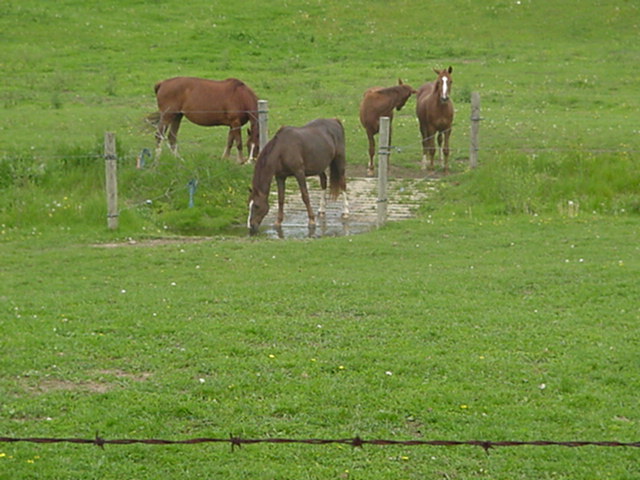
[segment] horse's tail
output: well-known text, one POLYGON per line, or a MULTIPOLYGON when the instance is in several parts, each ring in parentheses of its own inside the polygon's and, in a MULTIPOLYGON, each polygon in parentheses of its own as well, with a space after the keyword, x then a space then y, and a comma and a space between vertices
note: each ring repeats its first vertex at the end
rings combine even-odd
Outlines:
POLYGON ((337 153, 330 165, 330 181, 329 185, 330 189, 330 195, 333 200, 337 199, 337 198, 341 192, 346 192, 346 166, 345 143, 344 128, 340 119, 334 118, 335 124, 334 139, 337 149, 337 153))
POLYGON ((337 199, 340 193, 346 190, 346 182, 345 165, 344 156, 338 156, 330 163, 330 180, 329 184, 330 190, 330 195, 333 200, 337 199))

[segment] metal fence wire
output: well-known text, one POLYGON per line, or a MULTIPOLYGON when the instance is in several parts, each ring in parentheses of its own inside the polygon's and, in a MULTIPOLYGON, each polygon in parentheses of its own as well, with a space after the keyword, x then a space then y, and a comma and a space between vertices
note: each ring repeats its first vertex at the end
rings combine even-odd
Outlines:
POLYGON ((156 445, 191 445, 213 443, 229 444, 232 449, 251 444, 294 444, 321 445, 338 444, 361 448, 366 445, 385 446, 403 446, 407 447, 420 446, 473 446, 483 448, 486 453, 495 448, 528 446, 539 447, 559 446, 564 447, 640 447, 640 442, 596 441, 549 441, 545 440, 527 441, 497 441, 475 440, 462 441, 448 440, 399 440, 377 439, 368 440, 357 436, 353 438, 337 439, 320 439, 316 438, 306 439, 284 438, 244 438, 231 435, 227 438, 194 438, 182 440, 152 439, 106 439, 96 435, 94 439, 82 438, 14 437, 0 437, 0 443, 22 443, 55 444, 63 443, 76 444, 88 444, 103 448, 107 445, 131 445, 135 444, 156 445))

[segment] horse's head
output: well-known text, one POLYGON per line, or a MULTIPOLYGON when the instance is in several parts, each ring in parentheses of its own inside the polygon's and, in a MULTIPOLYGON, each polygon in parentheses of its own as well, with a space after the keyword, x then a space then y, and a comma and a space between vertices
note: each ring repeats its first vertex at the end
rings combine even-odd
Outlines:
POLYGON ((416 90, 408 84, 404 84, 400 78, 397 89, 398 88, 400 94, 398 100, 398 102, 396 106, 396 110, 399 111, 402 109, 410 97, 416 93, 416 90))
POLYGON ((453 82, 451 76, 452 71, 452 67, 450 65, 448 69, 438 70, 434 68, 434 72, 438 75, 436 82, 436 90, 438 93, 439 97, 442 102, 445 102, 449 100, 453 82))
POLYGON ((262 221, 269 211, 268 194, 254 189, 251 192, 249 199, 249 211, 247 223, 247 226, 251 235, 256 234, 262 221))

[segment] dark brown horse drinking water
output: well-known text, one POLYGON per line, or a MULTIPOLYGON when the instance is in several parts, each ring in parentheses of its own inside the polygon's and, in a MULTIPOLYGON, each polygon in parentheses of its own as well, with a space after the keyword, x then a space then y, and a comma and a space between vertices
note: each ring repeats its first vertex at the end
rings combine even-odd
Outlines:
MULTIPOLYGON (((392 122, 394 109, 399 110, 404 106, 408 99, 415 91, 411 86, 404 84, 400 79, 399 84, 395 86, 386 88, 380 87, 373 87, 365 91, 360 107, 360 117, 361 123, 365 129, 367 134, 369 145, 369 161, 367 175, 372 176, 374 173, 374 166, 375 144, 374 135, 379 132, 379 119, 384 116, 389 117, 392 122)), ((390 141, 391 139, 391 130, 390 132, 390 141)))
POLYGON ((256 161, 249 203, 248 227, 251 234, 256 234, 259 226, 269 209, 269 193, 272 180, 275 176, 278 189, 278 214, 275 226, 280 228, 284 215, 283 211, 285 192, 285 182, 287 177, 294 176, 298 182, 308 215, 310 228, 315 225, 315 218, 310 203, 306 180, 307 176, 319 175, 323 192, 319 214, 323 216, 327 181, 326 169, 330 170, 330 189, 332 198, 337 198, 341 191, 344 196, 343 218, 349 215, 346 192, 345 161, 345 143, 344 130, 340 121, 336 119, 317 119, 301 127, 283 126, 266 145, 256 161))
POLYGON ((427 169, 427 155, 430 159, 430 169, 434 169, 435 139, 437 135, 438 146, 444 158, 444 172, 448 173, 449 142, 454 115, 454 108, 450 96, 452 85, 451 73, 452 67, 442 70, 433 69, 437 75, 436 81, 423 84, 418 90, 416 112, 419 121, 423 147, 422 169, 427 169))
POLYGON ((155 84, 155 89, 159 111, 154 115, 157 122, 156 141, 156 158, 160 154, 162 141, 167 137, 171 149, 177 156, 177 135, 181 120, 185 117, 197 125, 206 126, 226 125, 230 127, 226 146, 223 156, 228 157, 234 144, 237 148, 239 162, 243 164, 241 127, 248 122, 250 123, 247 145, 250 160, 257 154, 259 138, 257 112, 258 108, 256 95, 248 86, 238 79, 231 78, 221 81, 216 81, 191 77, 175 77, 155 84))

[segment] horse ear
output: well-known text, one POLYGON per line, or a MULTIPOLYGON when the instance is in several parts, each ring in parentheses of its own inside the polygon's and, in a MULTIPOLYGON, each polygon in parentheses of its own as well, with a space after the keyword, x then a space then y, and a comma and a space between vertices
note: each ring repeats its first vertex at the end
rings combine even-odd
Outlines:
POLYGON ((451 74, 453 70, 452 66, 449 66, 448 71, 449 74, 451 74))
POLYGON ((440 71, 435 68, 433 68, 433 70, 438 76, 440 73, 440 71))
POLYGON ((401 85, 403 85, 403 82, 401 78, 398 79, 398 84, 401 85))

